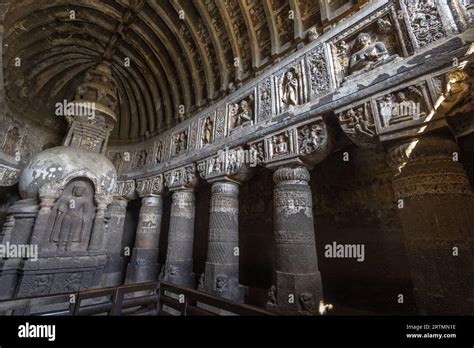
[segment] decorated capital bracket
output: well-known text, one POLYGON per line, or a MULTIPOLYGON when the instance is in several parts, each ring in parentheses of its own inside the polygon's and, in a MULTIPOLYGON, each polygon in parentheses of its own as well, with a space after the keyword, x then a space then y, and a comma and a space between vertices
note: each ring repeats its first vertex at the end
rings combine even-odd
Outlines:
POLYGON ((137 195, 135 184, 135 180, 129 180, 125 181, 118 181, 115 188, 114 195, 116 197, 121 197, 125 199, 130 200, 135 199, 137 195))
POLYGON ((0 165, 0 186, 11 186, 17 183, 19 179, 20 174, 20 170, 18 169, 9 167, 4 165, 0 165))
POLYGON ((273 168, 289 163, 298 164, 311 167, 325 159, 333 150, 335 142, 334 135, 331 126, 326 123, 322 116, 318 116, 311 120, 279 131, 268 135, 265 138, 249 143, 249 148, 257 152, 257 159, 259 163, 269 168, 273 168))
POLYGON ((167 188, 172 191, 172 190, 188 188, 194 188, 198 182, 198 178, 196 174, 196 164, 192 163, 192 164, 169 171, 164 174, 164 183, 167 188))
POLYGON ((197 169, 201 178, 210 182, 225 180, 235 181, 239 183, 247 180, 253 175, 252 164, 257 162, 252 161, 251 151, 245 149, 241 146, 235 148, 220 150, 218 154, 207 158, 198 162, 197 169))
POLYGON ((138 179, 136 181, 136 191, 139 197, 160 196, 163 192, 163 176, 164 175, 160 174, 155 176, 146 178, 138 179))

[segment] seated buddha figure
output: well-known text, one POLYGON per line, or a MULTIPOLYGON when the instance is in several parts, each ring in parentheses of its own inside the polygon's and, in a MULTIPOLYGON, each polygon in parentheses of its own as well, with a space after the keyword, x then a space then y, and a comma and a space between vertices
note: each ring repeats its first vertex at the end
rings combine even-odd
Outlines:
POLYGON ((366 33, 361 33, 356 39, 353 48, 354 53, 352 55, 350 61, 350 71, 351 73, 368 71, 386 62, 391 58, 395 58, 397 56, 390 56, 388 50, 383 42, 377 42, 373 43, 370 35, 366 33))

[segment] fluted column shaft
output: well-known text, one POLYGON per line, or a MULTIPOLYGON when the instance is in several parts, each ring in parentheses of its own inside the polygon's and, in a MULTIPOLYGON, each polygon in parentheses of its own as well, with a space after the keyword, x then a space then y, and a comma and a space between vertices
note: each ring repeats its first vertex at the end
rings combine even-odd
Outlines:
POLYGON ((181 286, 190 287, 195 287, 195 279, 193 271, 193 252, 194 230, 195 208, 195 197, 193 189, 180 189, 173 192, 170 218, 170 222, 168 242, 168 247, 165 271, 165 280, 181 286))
POLYGON ((243 301, 243 294, 242 290, 239 286, 239 252, 238 215, 239 211, 238 200, 239 187, 237 183, 229 181, 220 181, 212 183, 209 225, 209 235, 207 259, 205 270, 204 290, 209 293, 218 296, 238 301, 243 301))
POLYGON ((315 240, 311 190, 309 185, 310 175, 306 167, 279 167, 274 174, 274 227, 275 249, 274 272, 274 297, 267 306, 283 312, 292 313, 317 311, 317 306, 322 298, 322 289, 321 278, 318 266, 315 240))
POLYGON ((474 203, 467 176, 461 164, 456 161, 457 145, 452 139, 436 136, 429 136, 398 144, 389 151, 389 162, 396 172, 393 182, 395 194, 398 200, 399 213, 401 220, 414 288, 417 311, 421 314, 457 314, 474 312, 474 285, 473 276, 474 262, 472 254, 474 223, 474 203))
POLYGON ((147 196, 142 198, 142 205, 140 211, 135 243, 127 270, 126 283, 137 283, 158 280, 158 273, 159 269, 158 260, 158 251, 162 214, 162 198, 160 194, 155 196, 147 196))

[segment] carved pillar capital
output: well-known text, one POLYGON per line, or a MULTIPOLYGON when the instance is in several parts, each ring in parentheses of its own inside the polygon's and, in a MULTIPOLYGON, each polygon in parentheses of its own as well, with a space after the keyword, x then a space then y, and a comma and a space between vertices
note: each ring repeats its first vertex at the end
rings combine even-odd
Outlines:
POLYGON ((459 151, 457 145, 453 140, 439 136, 429 136, 403 142, 393 146, 389 149, 388 160, 389 165, 395 170, 396 174, 393 182, 395 193, 398 198, 403 198, 428 194, 452 194, 471 195, 469 182, 462 166, 457 160, 459 151))
POLYGON ((193 163, 190 165, 182 167, 169 171, 164 174, 164 184, 170 191, 181 189, 191 189, 197 186, 199 178, 196 174, 196 165, 193 163))
POLYGON ((163 192, 163 176, 164 175, 160 174, 155 176, 136 180, 136 191, 139 197, 156 196, 160 196, 163 192))
POLYGON ((291 166, 281 166, 274 172, 273 177, 275 184, 280 184, 281 182, 288 181, 305 182, 305 183, 309 182, 310 178, 310 174, 306 167, 302 166, 293 167, 291 166))

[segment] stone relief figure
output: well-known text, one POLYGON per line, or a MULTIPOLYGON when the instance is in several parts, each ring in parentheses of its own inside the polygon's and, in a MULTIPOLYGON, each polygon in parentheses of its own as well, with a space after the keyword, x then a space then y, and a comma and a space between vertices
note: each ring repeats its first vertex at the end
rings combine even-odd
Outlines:
POLYGON ((183 132, 178 133, 175 138, 175 155, 178 155, 183 153, 186 151, 187 141, 187 132, 185 131, 181 131, 183 132))
POLYGON ((253 104, 253 100, 252 96, 242 99, 239 103, 233 104, 229 106, 229 111, 230 121, 229 128, 231 129, 248 125, 252 124, 253 120, 253 110, 252 112, 253 104))
POLYGON ((253 158, 255 158, 257 163, 263 163, 264 159, 264 144, 263 142, 259 142, 251 145, 249 149, 253 160, 253 158))
POLYGON ((353 135, 361 134, 372 138, 375 134, 375 125, 374 121, 369 112, 366 105, 356 108, 352 108, 345 113, 339 114, 339 120, 345 132, 355 134, 353 135))
POLYGON ((380 41, 373 43, 370 34, 366 33, 360 33, 356 40, 352 49, 353 52, 350 61, 350 73, 365 72, 373 69, 398 57, 398 55, 394 55, 390 56, 388 51, 384 43, 380 41))
POLYGON ((410 20, 413 31, 420 47, 422 47, 435 41, 443 37, 444 36, 443 27, 436 5, 433 0, 423 0, 409 1, 405 0, 407 8, 407 13, 410 20))
POLYGON ((276 297, 276 289, 275 285, 272 285, 268 291, 267 296, 268 294, 268 302, 272 304, 276 305, 277 302, 276 297))
POLYGON ((379 105, 380 113, 384 122, 385 126, 392 125, 407 121, 418 119, 426 114, 421 111, 421 103, 415 100, 419 98, 423 98, 423 94, 417 87, 412 86, 407 89, 396 93, 392 93, 385 96, 379 101, 379 105))
POLYGON ((163 151, 163 143, 160 141, 157 146, 157 148, 155 157, 156 163, 161 163, 162 159, 163 151))
POLYGON ((219 292, 221 292, 228 289, 228 278, 224 275, 219 275, 216 277, 215 284, 215 290, 219 292))
POLYGON ((299 104, 299 83, 297 73, 295 68, 286 72, 283 79, 282 101, 285 105, 290 106, 295 106, 299 104))
POLYGON ((307 315, 311 315, 315 314, 315 309, 316 311, 315 305, 312 294, 307 292, 303 292, 305 293, 300 294, 299 299, 301 304, 302 312, 303 314, 307 315))
POLYGON ((272 139, 273 154, 276 155, 280 155, 287 154, 289 151, 288 140, 288 136, 285 134, 279 134, 281 135, 273 136, 272 139))
POLYGON ((202 146, 213 143, 212 142, 212 136, 214 124, 211 118, 209 116, 205 121, 202 132, 202 146))
POLYGON ((16 127, 13 127, 6 133, 4 143, 3 141, 2 151, 6 154, 10 156, 15 157, 21 142, 21 136, 18 127, 14 126, 16 127))
POLYGON ((144 149, 140 151, 137 156, 137 167, 144 167, 146 164, 146 160, 148 156, 148 154, 146 150, 144 149))
POLYGON ((317 124, 308 125, 304 126, 298 131, 299 147, 299 152, 302 154, 308 154, 314 151, 319 148, 323 141, 325 136, 324 128, 320 125, 316 123, 317 124))
POLYGON ((116 169, 119 170, 122 164, 123 157, 121 152, 118 152, 114 154, 112 161, 113 164, 116 169))
POLYGON ((204 291, 205 275, 204 273, 201 273, 199 280, 199 281, 197 289, 199 291, 204 291))
POLYGON ((470 77, 464 70, 456 70, 446 74, 445 81, 446 81, 442 97, 444 98, 436 114, 443 116, 451 116, 460 113, 471 111, 474 107, 474 100, 471 89, 470 77))
POLYGON ((51 240, 58 244, 58 250, 62 251, 71 250, 72 243, 80 243, 91 234, 95 212, 93 200, 93 190, 92 185, 84 181, 75 180, 69 183, 66 187, 61 197, 59 198, 51 212, 50 222, 51 240))

